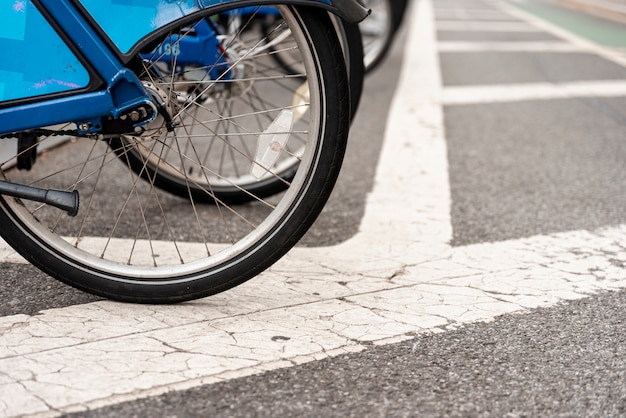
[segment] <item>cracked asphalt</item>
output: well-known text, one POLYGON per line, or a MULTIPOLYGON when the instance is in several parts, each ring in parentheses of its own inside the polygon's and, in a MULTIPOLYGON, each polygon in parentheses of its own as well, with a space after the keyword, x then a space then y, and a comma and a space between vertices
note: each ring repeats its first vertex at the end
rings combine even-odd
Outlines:
MULTIPOLYGON (((204 300, 172 306, 134 306, 102 301, 54 282, 27 265, 12 261, 0 265, 0 416, 176 417, 217 416, 240 417, 269 416, 512 416, 626 416, 625 304, 626 300, 626 213, 623 163, 626 159, 626 59, 622 50, 595 45, 504 2, 483 0, 415 0, 387 62, 367 79, 362 104, 354 122, 350 146, 339 183, 323 215, 300 245, 266 273, 231 291, 204 300)), ((532 0, 534 11, 551 6, 532 0)), ((609 25, 620 35, 623 25, 609 25)))
POLYGON ((626 384, 626 338, 624 334, 626 291, 609 293, 519 315, 502 316, 492 322, 471 324, 441 333, 421 335, 405 342, 383 346, 371 346, 359 354, 348 354, 278 370, 243 379, 237 379, 100 409, 92 412, 69 415, 73 417, 86 416, 102 418, 125 416, 192 418, 209 414, 216 417, 265 417, 288 416, 317 417, 324 416, 375 417, 440 416, 453 417, 484 416, 511 417, 538 416, 599 416, 616 417, 626 415, 624 391, 626 384))

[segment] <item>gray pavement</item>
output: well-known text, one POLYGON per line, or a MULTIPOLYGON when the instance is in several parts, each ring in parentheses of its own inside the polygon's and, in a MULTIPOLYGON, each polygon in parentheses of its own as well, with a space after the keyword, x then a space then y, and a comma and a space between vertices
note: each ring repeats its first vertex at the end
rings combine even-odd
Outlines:
POLYGON ((382 347, 370 347, 363 353, 341 356, 243 379, 239 379, 102 409, 85 414, 69 415, 73 417, 113 418, 121 416, 187 418, 204 416, 227 417, 315 417, 337 416, 360 417, 626 417, 626 362, 625 310, 626 292, 615 292, 521 315, 501 317, 490 323, 473 324, 443 333, 419 336, 410 341, 382 347))
MULTIPOLYGON (((252 357, 255 346, 242 356, 235 354, 248 347, 247 335, 268 337, 284 351, 282 367, 249 376, 223 374, 206 384, 199 380, 185 388, 172 386, 157 397, 138 390, 122 392, 134 378, 120 379, 115 404, 106 406, 86 400, 74 406, 77 416, 101 417, 292 416, 500 416, 626 416, 625 290, 618 290, 626 277, 622 227, 626 213, 623 166, 626 159, 625 67, 589 49, 556 49, 553 42, 571 43, 557 34, 531 25, 496 2, 473 0, 435 0, 434 4, 443 95, 442 115, 445 132, 452 246, 437 258, 414 259, 386 269, 384 256, 374 259, 376 251, 344 254, 349 264, 382 263, 380 281, 392 287, 387 295, 374 287, 374 273, 362 273, 343 279, 332 260, 351 247, 342 244, 359 236, 360 221, 368 212, 368 196, 372 194, 386 127, 400 67, 417 49, 404 51, 412 21, 407 21, 387 62, 368 78, 361 108, 354 123, 347 160, 330 203, 294 257, 323 253, 324 275, 308 265, 286 281, 266 280, 280 300, 284 287, 309 292, 295 282, 318 281, 323 303, 302 304, 302 310, 293 309, 303 295, 292 292, 288 303, 263 312, 254 305, 249 312, 233 317, 228 329, 221 318, 207 319, 213 309, 228 311, 229 296, 171 309, 159 308, 144 316, 139 308, 102 304, 83 305, 96 299, 52 281, 29 266, 4 264, 0 290, 5 324, 18 318, 22 328, 41 320, 40 335, 46 335, 64 315, 81 315, 91 309, 110 312, 110 317, 92 329, 86 320, 84 335, 126 326, 133 333, 123 340, 111 336, 93 341, 94 351, 86 349, 74 361, 86 365, 89 356, 108 358, 108 363, 83 372, 95 385, 123 363, 111 354, 126 353, 128 369, 141 362, 174 365, 164 354, 140 348, 145 336, 179 356, 197 354, 223 342, 216 329, 228 330, 231 364, 252 357), (174 321, 187 316, 195 321, 177 328, 163 329, 163 334, 179 334, 178 341, 162 342, 156 331, 134 331, 135 322, 174 321), (325 350, 328 331, 347 340, 354 353, 325 350), (193 350, 182 350, 184 334, 194 335, 194 323, 214 338, 198 338, 193 350), (290 343, 319 344, 323 349, 305 361, 290 343), (371 336, 385 331, 402 337, 400 343, 371 336), (341 287, 361 289, 334 300, 341 287), (414 293, 413 281, 424 281, 423 292, 414 293), (340 314, 324 310, 336 303, 342 310, 340 314), (368 302, 370 316, 356 316, 368 302), (308 332, 307 323, 317 326, 317 334, 308 332), (460 92, 464 103, 450 99, 460 92), (561 87, 570 96, 554 95, 561 87), (502 311, 486 306, 507 305, 502 311), (150 357, 132 362, 145 352, 150 357), (60 308, 36 315, 41 309, 60 308), (512 28, 496 30, 501 23, 512 28), (425 324, 439 318, 435 326, 425 324)), ((51 417, 68 410, 52 404, 62 398, 44 390, 56 370, 67 372, 66 386, 53 386, 68 397, 76 396, 71 364, 63 366, 62 350, 50 348, 55 342, 50 337, 47 348, 0 365, 15 368, 29 362, 48 365, 49 373, 24 380, 26 388, 42 387, 37 398, 49 403, 51 417)), ((276 355, 261 338, 252 340, 264 358, 276 355)), ((403 211, 400 207, 388 214, 390 229, 403 211)), ((387 236, 381 231, 370 247, 385 246, 387 236)), ((432 189, 415 187, 412 194, 430 196, 432 189)), ((415 255, 415 250, 398 246, 395 251, 415 255)), ((64 327, 73 327, 72 316, 65 317, 64 327)), ((412 118, 429 120, 418 112, 412 118)), ((242 298, 253 306, 258 300, 242 298)))

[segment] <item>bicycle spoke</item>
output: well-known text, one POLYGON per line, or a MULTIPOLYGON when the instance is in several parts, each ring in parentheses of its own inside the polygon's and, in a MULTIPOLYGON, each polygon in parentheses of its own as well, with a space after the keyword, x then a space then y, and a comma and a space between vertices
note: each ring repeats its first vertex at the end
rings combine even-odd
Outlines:
POLYGON ((158 110, 156 114, 142 112, 139 122, 125 108, 117 119, 105 114, 89 135, 79 135, 83 121, 72 122, 72 126, 40 127, 24 134, 12 158, 0 163, 0 175, 12 182, 55 191, 77 191, 81 199, 77 216, 71 217, 52 204, 0 196, 0 216, 6 216, 18 243, 27 242, 25 252, 45 253, 52 266, 39 266, 73 285, 109 297, 142 302, 183 300, 227 289, 265 269, 297 241, 319 213, 337 175, 347 124, 340 97, 346 98, 343 63, 327 12, 296 6, 263 6, 207 16, 201 9, 148 35, 132 51, 143 51, 125 62, 158 110), (56 135, 71 132, 76 137, 53 149, 56 135), (287 70, 278 58, 283 57, 298 70, 287 70), (38 157, 31 170, 17 169, 28 163, 38 157))

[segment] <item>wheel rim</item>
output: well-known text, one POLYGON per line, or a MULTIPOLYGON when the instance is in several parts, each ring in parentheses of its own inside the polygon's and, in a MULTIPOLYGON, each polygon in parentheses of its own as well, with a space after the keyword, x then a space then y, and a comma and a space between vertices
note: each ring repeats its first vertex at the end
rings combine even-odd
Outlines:
MULTIPOLYGON (((320 132, 319 108, 324 105, 321 101, 319 80, 312 76, 307 79, 310 94, 309 111, 295 121, 293 130, 306 139, 297 147, 300 169, 286 192, 270 198, 255 197, 252 204, 236 207, 217 200, 211 205, 196 205, 191 193, 187 200, 164 193, 152 184, 128 173, 123 152, 120 156, 111 151, 104 142, 81 138, 66 145, 85 157, 85 162, 58 162, 50 152, 47 158, 40 158, 31 172, 16 171, 9 161, 2 166, 4 179, 38 186, 69 190, 78 189, 81 193, 81 211, 76 218, 69 218, 44 205, 4 198, 6 204, 26 228, 36 235, 38 240, 63 255, 70 262, 112 275, 143 280, 168 280, 172 277, 184 278, 198 272, 219 266, 248 251, 273 233, 297 203, 309 180, 310 168, 315 162, 320 132), (103 229, 98 223, 100 218, 109 219, 103 229)), ((160 149, 152 148, 151 158, 163 157, 165 151, 184 153, 181 162, 191 164, 200 153, 193 147, 183 147, 180 140, 182 130, 188 129, 187 143, 199 125, 233 149, 234 130, 222 135, 226 127, 242 129, 242 137, 257 136, 260 132, 246 126, 242 117, 232 124, 232 116, 215 119, 216 115, 236 106, 232 102, 211 110, 206 102, 199 108, 213 115, 213 119, 204 119, 192 129, 183 126, 168 136, 168 140, 137 141, 137 145, 148 149, 149 142, 165 145, 160 149)), ((281 109, 293 107, 293 97, 283 98, 276 96, 272 100, 281 101, 282 105, 274 105, 268 120, 274 120, 281 109)), ((286 148, 284 162, 271 167, 271 175, 280 176, 280 172, 293 157, 293 151, 286 148)), ((298 25, 298 17, 287 8, 280 8, 284 20, 291 26, 298 25)), ((302 58, 309 73, 315 66, 315 57, 304 53, 302 58)), ((293 34, 299 45, 307 45, 306 35, 299 32, 293 34)), ((209 181, 203 186, 206 193, 213 194, 213 183, 209 181)), ((157 167, 179 173, 171 163, 157 167)), ((248 113, 253 124, 258 124, 258 114, 248 113)), ((269 80, 266 71, 263 82, 276 86, 276 80, 269 80)), ((262 94, 262 86, 258 81, 255 94, 262 94)), ((186 176, 188 183, 198 185, 192 176, 186 176)), ((197 113, 189 117, 197 122, 202 118, 197 113)), ((136 145, 127 137, 126 145, 136 145)), ((188 173, 187 167, 183 167, 182 173, 188 173)), ((232 182, 222 179, 231 187, 232 182)), ((199 178, 208 179, 206 173, 199 178)), ((261 126, 269 126, 266 120, 261 126)))
POLYGON ((364 62, 366 69, 372 67, 384 53, 389 44, 389 40, 392 35, 392 23, 391 0, 365 0, 366 6, 372 10, 371 15, 359 24, 363 40, 364 58, 364 62))

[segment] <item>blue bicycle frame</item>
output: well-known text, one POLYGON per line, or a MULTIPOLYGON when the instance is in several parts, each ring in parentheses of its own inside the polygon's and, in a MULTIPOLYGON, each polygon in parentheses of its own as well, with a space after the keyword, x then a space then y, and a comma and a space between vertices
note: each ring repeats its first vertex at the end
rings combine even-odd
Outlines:
MULTIPOLYGON (((144 115, 136 126, 149 122, 158 112, 154 99, 149 96, 132 70, 126 66, 141 51, 163 37, 170 25, 183 19, 191 21, 203 16, 232 9, 235 3, 242 7, 264 4, 264 0, 130 0, 122 2, 114 0, 18 0, 0 7, 0 48, 9 52, 9 59, 0 64, 0 135, 70 121, 75 121, 80 134, 101 132, 104 118, 117 119, 135 110, 144 115)), ((354 0, 283 0, 287 4, 301 4, 325 8, 351 21, 361 20, 368 12, 354 0)), ((203 48, 202 56, 213 65, 218 64, 220 59, 219 44, 207 21, 204 38, 210 43, 188 48, 190 54, 203 48)))

